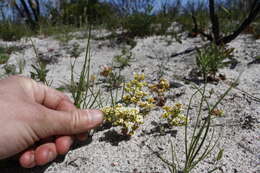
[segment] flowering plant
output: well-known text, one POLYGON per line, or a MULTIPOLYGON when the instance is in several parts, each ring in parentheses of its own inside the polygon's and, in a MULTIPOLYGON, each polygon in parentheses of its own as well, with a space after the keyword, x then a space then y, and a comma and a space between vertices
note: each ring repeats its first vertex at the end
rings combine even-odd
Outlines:
POLYGON ((105 116, 105 120, 112 123, 112 125, 117 126, 122 126, 122 133, 126 135, 133 135, 135 130, 142 124, 144 123, 144 117, 151 111, 154 106, 154 100, 152 97, 148 97, 148 93, 145 91, 145 87, 147 87, 147 83, 144 81, 145 77, 144 74, 134 74, 134 79, 125 84, 124 93, 120 102, 120 104, 116 104, 108 107, 104 107, 102 110, 104 112, 105 116))
POLYGON ((117 104, 117 105, 109 107, 105 107, 101 110, 104 112, 106 121, 110 122, 115 126, 122 126, 122 133, 125 135, 133 135, 135 130, 141 125, 139 124, 143 124, 143 117, 141 113, 140 115, 140 110, 137 108, 124 107, 122 104, 117 104))
POLYGON ((166 102, 165 93, 165 92, 169 90, 170 86, 170 84, 168 80, 163 78, 161 78, 158 83, 152 84, 147 87, 151 90, 150 91, 154 96, 154 98, 156 102, 156 106, 160 106, 160 107, 164 106, 166 102))
POLYGON ((182 104, 178 103, 172 106, 165 106, 163 107, 164 113, 162 114, 162 118, 167 119, 168 123, 173 126, 182 126, 187 124, 188 122, 186 121, 188 121, 185 115, 181 114, 182 110, 182 104))
MULTIPOLYGON (((147 114, 155 107, 158 101, 156 97, 163 97, 165 92, 169 89, 170 85, 168 80, 164 79, 160 79, 158 83, 149 85, 145 81, 145 74, 134 74, 134 79, 125 84, 124 90, 124 94, 122 94, 122 99, 111 106, 104 107, 102 110, 105 116, 105 120, 115 126, 122 126, 122 133, 125 135, 133 135, 135 130, 142 124, 144 123, 144 119, 147 114), (154 92, 157 95, 154 98, 154 92)), ((163 108, 165 112, 163 113, 162 118, 166 119, 170 125, 176 126, 185 125, 187 122, 185 116, 181 114, 182 109, 182 104, 177 104, 173 106, 164 106, 163 108)))

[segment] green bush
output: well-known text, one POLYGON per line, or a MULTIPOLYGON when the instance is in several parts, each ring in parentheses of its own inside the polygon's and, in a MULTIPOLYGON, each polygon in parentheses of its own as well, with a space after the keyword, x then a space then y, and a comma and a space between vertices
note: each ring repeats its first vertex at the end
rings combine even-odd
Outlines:
POLYGON ((188 31, 192 31, 193 27, 193 24, 192 19, 190 15, 183 15, 185 14, 178 16, 176 20, 177 20, 177 22, 181 24, 183 28, 184 29, 188 31))
POLYGON ((1 38, 5 41, 14 41, 19 40, 23 37, 28 35, 30 33, 29 29, 27 29, 25 25, 19 24, 14 24, 5 22, 1 24, 0 25, 0 38, 1 38))
POLYGON ((6 74, 9 75, 13 75, 17 74, 16 70, 16 66, 13 64, 6 64, 5 66, 4 64, 4 69, 6 74))
POLYGON ((253 34, 256 39, 260 39, 260 19, 258 19, 258 21, 252 25, 254 29, 253 34))
POLYGON ((166 34, 167 31, 173 21, 172 20, 169 16, 159 15, 155 17, 156 30, 154 29, 156 33, 156 34, 161 35, 166 34))
POLYGON ((150 35, 153 33, 152 28, 152 22, 153 24, 152 16, 149 15, 144 13, 135 13, 131 15, 125 18, 125 19, 123 22, 123 27, 126 31, 127 29, 128 34, 132 37, 138 36, 143 37, 149 35, 150 35))
POLYGON ((9 57, 9 55, 7 54, 0 54, 0 64, 4 64, 8 61, 9 57))
POLYGON ((208 77, 213 77, 213 80, 218 70, 218 69, 222 68, 228 65, 230 63, 223 61, 227 59, 227 58, 231 58, 232 55, 231 55, 234 49, 226 49, 225 47, 214 45, 216 44, 210 44, 209 46, 204 48, 200 50, 200 49, 197 50, 196 63, 200 73, 201 73, 205 81, 206 81, 208 77))
POLYGON ((0 64, 4 64, 8 61, 9 57, 9 54, 7 54, 6 49, 2 47, 0 47, 0 64))
MULTIPOLYGON (((98 25, 103 24, 110 20, 115 12, 114 11, 109 3, 104 2, 100 2, 97 0, 85 1, 87 0, 77 0, 79 1, 71 2, 62 2, 61 4, 62 8, 62 12, 61 15, 55 18, 54 21, 62 21, 63 24, 67 24, 72 25, 79 27, 83 26, 85 24, 90 23, 93 25, 98 25)), ((52 9, 52 13, 55 14, 58 12, 52 9)))

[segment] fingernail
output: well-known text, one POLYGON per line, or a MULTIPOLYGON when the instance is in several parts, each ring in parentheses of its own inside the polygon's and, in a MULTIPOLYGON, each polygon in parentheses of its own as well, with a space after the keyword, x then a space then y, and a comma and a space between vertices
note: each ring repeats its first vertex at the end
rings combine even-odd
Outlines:
POLYGON ((47 157, 48 157, 49 162, 54 160, 56 156, 55 155, 53 151, 49 150, 48 153, 47 157))
POLYGON ((93 110, 87 110, 90 115, 92 123, 95 124, 100 124, 103 120, 103 113, 101 111, 92 109, 93 110))
POLYGON ((73 143, 73 139, 71 137, 68 141, 68 145, 70 148, 73 143))
POLYGON ((29 159, 28 159, 30 163, 34 162, 34 154, 32 153, 29 154, 29 159))

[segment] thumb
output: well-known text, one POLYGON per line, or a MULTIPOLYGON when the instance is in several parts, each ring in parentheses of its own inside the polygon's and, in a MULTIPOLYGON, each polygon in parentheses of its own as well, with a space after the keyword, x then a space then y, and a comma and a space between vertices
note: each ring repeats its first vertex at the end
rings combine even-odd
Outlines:
POLYGON ((44 118, 44 123, 41 123, 39 127, 43 128, 43 130, 37 129, 39 130, 36 130, 44 134, 37 134, 42 137, 46 137, 54 135, 72 135, 86 132, 91 129, 98 126, 99 125, 103 122, 103 115, 101 111, 97 110, 89 109, 85 110, 75 109, 71 111, 58 111, 50 109, 43 107, 44 111, 43 110, 44 118))

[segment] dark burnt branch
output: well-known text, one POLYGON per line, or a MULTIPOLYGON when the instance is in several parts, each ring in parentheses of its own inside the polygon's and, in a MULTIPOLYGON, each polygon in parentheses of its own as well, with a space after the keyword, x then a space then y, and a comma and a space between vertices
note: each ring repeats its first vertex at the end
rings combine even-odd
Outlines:
POLYGON ((19 4, 18 2, 17 4, 15 0, 14 3, 14 7, 18 12, 21 17, 26 18, 26 22, 32 29, 36 29, 38 22, 40 14, 39 0, 34 0, 35 4, 31 0, 25 1, 27 0, 20 0, 19 4))
POLYGON ((188 48, 181 52, 172 54, 171 53, 170 58, 172 58, 182 55, 188 54, 193 52, 199 49, 201 49, 206 47, 211 43, 207 43, 198 47, 194 47, 188 48))
MULTIPOLYGON (((196 31, 200 33, 200 34, 204 36, 210 41, 215 41, 217 45, 226 44, 233 40, 234 39, 245 29, 250 25, 257 16, 260 11, 260 0, 255 0, 252 4, 250 12, 248 16, 242 23, 238 29, 233 32, 233 34, 221 38, 220 35, 218 18, 215 14, 214 5, 214 0, 209 0, 211 10, 210 11, 212 27, 212 31, 214 35, 214 40, 211 35, 207 34, 206 34, 200 29, 198 27, 197 21, 195 16, 193 15, 191 15, 194 25, 194 31, 196 31), (217 40, 215 39, 218 38, 217 40)), ((201 47, 189 48, 181 52, 172 54, 170 57, 173 58, 182 55, 187 54, 193 52, 198 49, 200 49, 208 45, 209 43, 202 45, 201 47)))
POLYGON ((37 16, 40 16, 40 5, 39 0, 35 0, 36 4, 36 8, 37 16))
POLYGON ((218 17, 215 13, 215 5, 214 0, 209 0, 209 8, 210 18, 212 25, 212 30, 214 38, 214 40, 216 43, 218 39, 219 41, 220 36, 219 27, 219 22, 218 17))
POLYGON ((192 19, 194 26, 193 30, 194 32, 198 32, 199 28, 198 30, 198 26, 196 18, 194 15, 195 14, 191 14, 192 19))
POLYGON ((18 12, 20 16, 24 18, 25 16, 23 12, 19 7, 16 2, 14 2, 14 6, 15 8, 18 12))
POLYGON ((192 47, 194 48, 188 48, 185 50, 181 52, 172 54, 171 53, 170 58, 173 58, 178 56, 187 54, 192 52, 196 50, 198 48, 194 47, 196 48, 192 47))
POLYGON ((30 0, 28 1, 31 9, 33 13, 35 21, 38 22, 39 20, 39 15, 37 9, 38 8, 36 3, 35 1, 35 5, 32 1, 33 0, 30 0))
POLYGON ((257 16, 260 10, 260 0, 255 0, 251 8, 250 12, 248 16, 242 23, 237 30, 234 31, 233 34, 229 35, 218 40, 217 42, 218 46, 220 44, 225 44, 230 42, 234 39, 244 30, 248 27, 257 16))
POLYGON ((20 0, 21 3, 26 14, 28 19, 31 24, 34 23, 34 22, 31 15, 30 11, 25 1, 24 0, 20 0))
POLYGON ((21 3, 25 12, 27 16, 30 21, 33 21, 29 8, 27 6, 25 1, 23 0, 21 0, 21 3))

